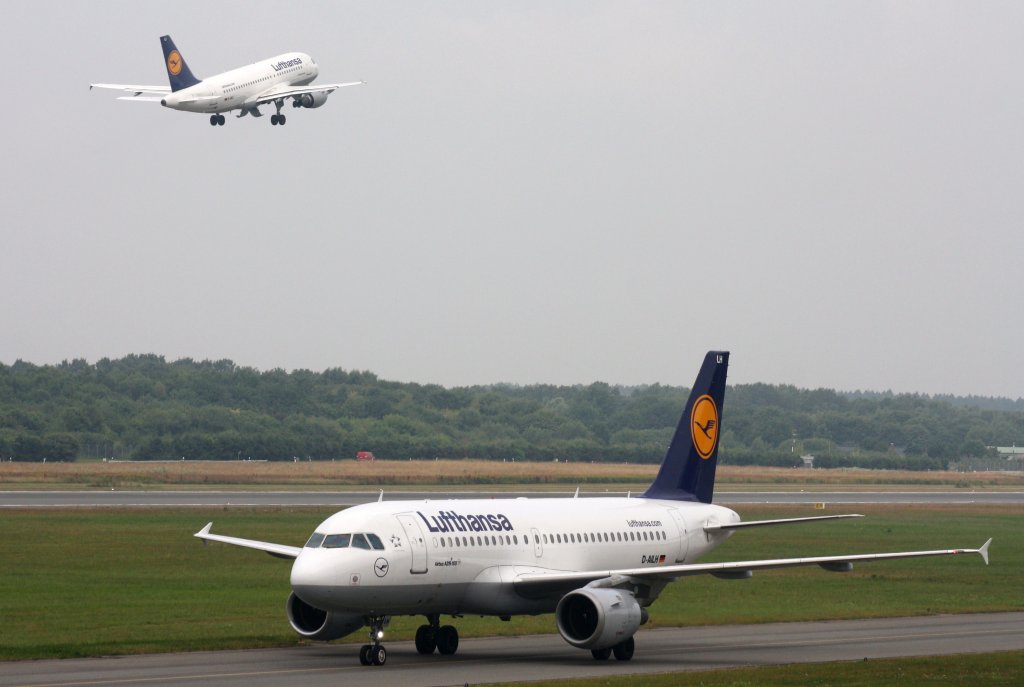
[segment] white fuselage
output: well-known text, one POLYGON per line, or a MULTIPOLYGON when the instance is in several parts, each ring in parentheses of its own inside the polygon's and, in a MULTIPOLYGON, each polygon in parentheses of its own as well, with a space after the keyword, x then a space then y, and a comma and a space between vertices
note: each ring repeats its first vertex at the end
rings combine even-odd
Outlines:
MULTIPOLYGON (((532 588, 528 599, 513 587, 518 574, 648 568, 692 562, 726 540, 728 531, 709 536, 703 529, 707 524, 732 524, 741 519, 730 509, 708 504, 638 498, 552 498, 381 502, 353 507, 329 517, 315 531, 320 535, 374 533, 384 549, 305 547, 294 562, 290 581, 295 592, 304 602, 328 611, 365 615, 446 614, 517 615, 553 612, 562 594, 547 594, 532 588)), ((638 599, 645 606, 661 591, 659 587, 650 598, 638 599)))
POLYGON ((193 86, 168 94, 161 99, 161 104, 172 109, 204 113, 218 113, 238 109, 247 109, 253 107, 257 99, 278 89, 309 85, 319 74, 318 68, 314 60, 307 54, 294 52, 284 54, 210 77, 193 86))

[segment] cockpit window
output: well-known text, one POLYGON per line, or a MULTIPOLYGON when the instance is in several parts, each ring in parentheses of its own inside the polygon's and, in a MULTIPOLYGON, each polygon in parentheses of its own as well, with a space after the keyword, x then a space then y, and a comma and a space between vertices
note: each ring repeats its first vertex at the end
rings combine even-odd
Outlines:
POLYGON ((351 535, 346 533, 347 534, 336 534, 328 535, 324 538, 323 545, 324 548, 345 548, 349 547, 350 539, 351 535))
POLYGON ((367 533, 366 535, 373 549, 378 550, 384 550, 384 546, 382 542, 378 536, 372 533, 367 533))
POLYGON ((368 542, 365 537, 362 533, 352 535, 351 547, 368 550, 371 548, 368 542))
POLYGON ((324 540, 325 535, 317 532, 314 532, 306 543, 304 547, 311 548, 318 548, 324 540))

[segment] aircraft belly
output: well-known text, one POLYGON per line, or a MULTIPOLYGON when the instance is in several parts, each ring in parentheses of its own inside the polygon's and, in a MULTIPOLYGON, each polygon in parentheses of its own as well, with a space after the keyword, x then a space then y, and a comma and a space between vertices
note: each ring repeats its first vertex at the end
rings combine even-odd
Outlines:
POLYGON ((302 600, 320 609, 342 613, 351 613, 387 615, 416 615, 435 612, 446 613, 459 613, 469 583, 429 584, 410 583, 384 586, 368 585, 363 587, 341 586, 295 586, 294 591, 302 600))

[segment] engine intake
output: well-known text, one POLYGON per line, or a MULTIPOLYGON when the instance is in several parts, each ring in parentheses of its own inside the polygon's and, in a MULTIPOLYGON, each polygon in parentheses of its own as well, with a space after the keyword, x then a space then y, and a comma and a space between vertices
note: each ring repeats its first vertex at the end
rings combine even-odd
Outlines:
POLYGON ((322 641, 329 641, 343 637, 361 628, 364 624, 363 617, 355 615, 340 615, 314 607, 302 600, 291 592, 286 604, 287 614, 291 627, 301 636, 307 639, 322 641))
POLYGON ((307 93, 296 96, 294 100, 295 107, 316 108, 321 106, 326 102, 328 95, 323 92, 318 92, 314 93, 307 93))
POLYGON ((578 648, 595 650, 613 647, 631 637, 643 622, 643 612, 633 595, 620 590, 604 588, 582 588, 569 593, 561 599, 556 609, 556 620, 559 633, 570 644, 578 648))

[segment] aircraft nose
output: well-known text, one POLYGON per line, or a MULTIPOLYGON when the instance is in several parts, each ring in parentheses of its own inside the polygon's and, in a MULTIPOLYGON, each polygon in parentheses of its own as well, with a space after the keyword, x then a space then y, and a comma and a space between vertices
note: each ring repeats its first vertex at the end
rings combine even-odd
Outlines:
POLYGON ((314 558, 303 551, 295 560, 292 567, 290 577, 290 581, 293 588, 318 586, 322 582, 321 577, 320 568, 313 559, 314 558))
POLYGON ((161 102, 161 105, 166 107, 166 99, 161 99, 160 104, 161 102))
POLYGON ((295 560, 292 567, 290 578, 292 588, 296 595, 304 601, 320 608, 327 608, 331 605, 332 589, 330 571, 323 558, 312 551, 303 551, 295 560))

